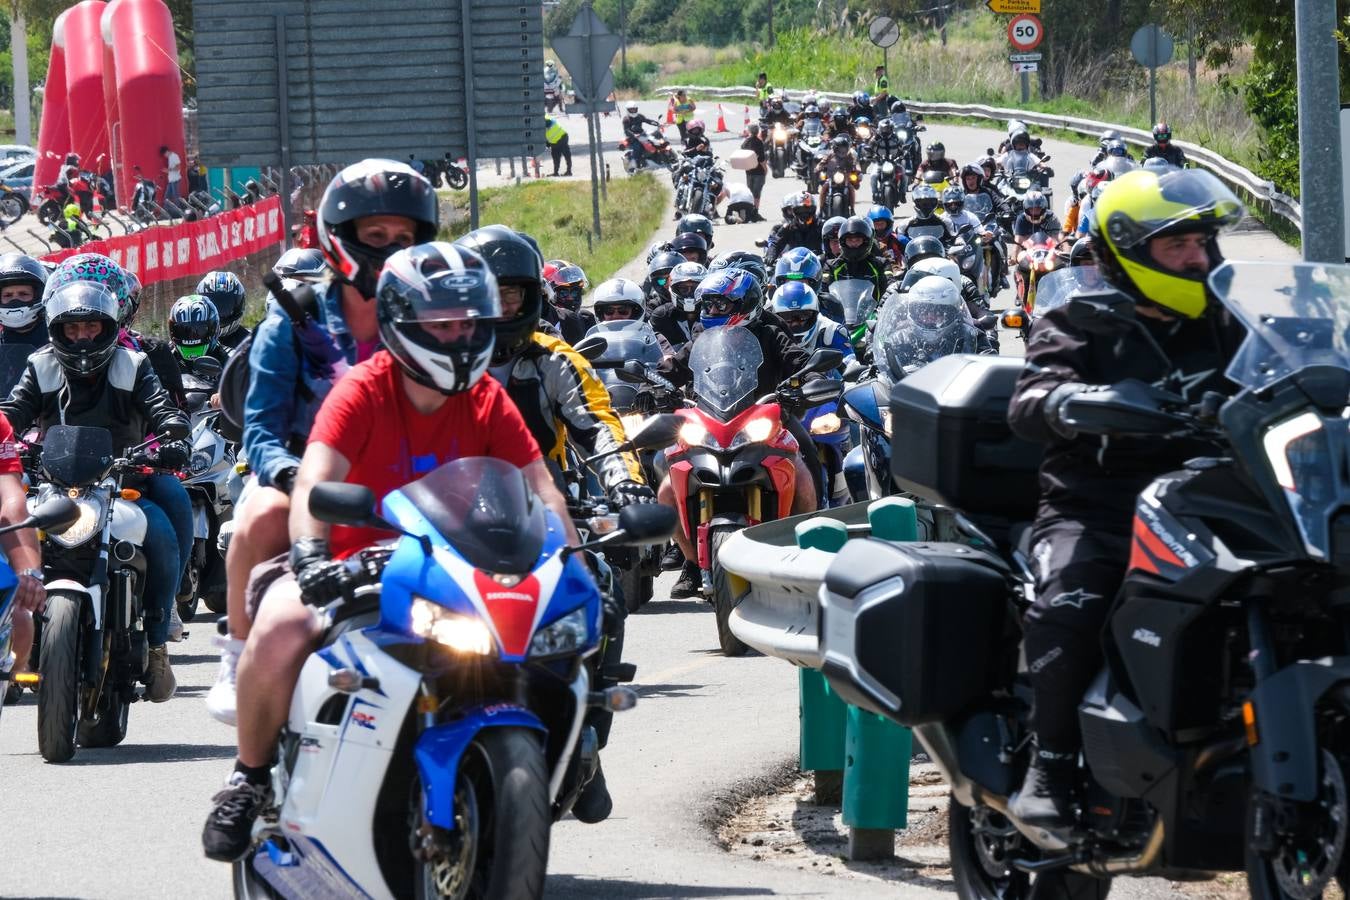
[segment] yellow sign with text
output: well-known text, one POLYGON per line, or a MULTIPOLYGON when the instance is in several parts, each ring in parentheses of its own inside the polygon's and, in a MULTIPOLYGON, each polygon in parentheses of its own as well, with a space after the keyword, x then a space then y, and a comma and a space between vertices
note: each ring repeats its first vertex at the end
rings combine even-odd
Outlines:
POLYGON ((994 13, 1015 15, 1022 14, 1041 14, 1041 0, 986 0, 987 7, 994 13))

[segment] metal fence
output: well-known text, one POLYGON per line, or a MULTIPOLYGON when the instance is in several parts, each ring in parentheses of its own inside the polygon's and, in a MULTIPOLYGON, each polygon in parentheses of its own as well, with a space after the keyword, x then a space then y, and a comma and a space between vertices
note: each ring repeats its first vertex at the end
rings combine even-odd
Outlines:
MULTIPOLYGON (((982 105, 915 101, 905 99, 909 111, 930 115, 972 118, 1006 122, 1013 120, 1040 127, 1070 131, 1085 135, 1095 136, 1109 129, 1117 130, 1127 142, 1144 147, 1152 143, 1150 131, 1093 120, 982 105)), ((1244 194, 1263 210, 1279 218, 1301 233, 1302 215, 1298 200, 1279 191, 1276 186, 1245 167, 1199 145, 1182 141, 1175 141, 1186 153, 1189 159, 1209 170, 1221 179, 1244 194)), ((691 85, 660 86, 656 92, 660 94, 673 94, 679 89, 713 98, 756 97, 756 90, 750 86, 714 87, 691 85)), ((850 102, 851 94, 817 91, 817 97, 832 102, 850 102)), ((788 91, 789 96, 801 96, 804 91, 788 91)))

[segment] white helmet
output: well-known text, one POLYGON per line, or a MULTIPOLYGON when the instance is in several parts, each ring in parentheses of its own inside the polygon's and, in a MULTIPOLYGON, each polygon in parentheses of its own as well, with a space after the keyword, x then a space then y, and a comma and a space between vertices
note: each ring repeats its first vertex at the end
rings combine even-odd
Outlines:
POLYGON ((697 286, 707 274, 707 268, 698 262, 686 261, 675 266, 671 271, 668 282, 672 298, 676 301, 682 311, 691 314, 696 312, 697 304, 694 294, 697 286))
POLYGON ((639 108, 637 101, 629 101, 625 106, 626 111, 631 114, 637 113, 639 108))
POLYGON ((963 285, 962 276, 959 266, 952 260, 941 257, 930 257, 915 262, 906 273, 902 287, 911 288, 924 278, 930 276, 938 276, 948 279, 955 287, 959 293, 963 285))
POLYGON ((639 284, 626 278, 614 278, 604 282, 596 288, 592 296, 592 306, 597 320, 602 322, 610 320, 610 314, 619 311, 626 311, 625 319, 640 321, 645 317, 644 294, 639 284))
POLYGON ((902 295, 907 317, 918 337, 928 344, 937 343, 962 326, 968 315, 958 289, 946 278, 934 275, 921 277, 906 294, 902 295))

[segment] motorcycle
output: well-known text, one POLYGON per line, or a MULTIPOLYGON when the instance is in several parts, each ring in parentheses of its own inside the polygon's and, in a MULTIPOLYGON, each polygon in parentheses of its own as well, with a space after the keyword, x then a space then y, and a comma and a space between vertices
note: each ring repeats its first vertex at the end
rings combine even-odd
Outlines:
POLYGON ((950 186, 949 173, 937 170, 930 170, 923 173, 919 181, 933 188, 939 199, 941 199, 945 190, 950 186))
MULTIPOLYGON (((1350 268, 1302 263, 1226 263, 1210 275, 1210 291, 1249 334, 1225 374, 1240 390, 1230 398, 1107 394, 1099 404, 1074 404, 1074 423, 1083 433, 1142 437, 1189 432, 1223 449, 1156 478, 1138 497, 1128 567, 1102 638, 1105 661, 1077 708, 1083 743, 1076 780, 1082 803, 1072 831, 1051 833, 1012 817, 1007 801, 1022 779, 1030 748, 1027 673, 1019 663, 1020 617, 1034 589, 1023 523, 1035 513, 1039 448, 1018 440, 1000 423, 1021 364, 994 358, 943 360, 898 388, 891 401, 897 427, 933 436, 935 445, 893 464, 901 486, 943 506, 920 511, 937 541, 920 545, 852 540, 837 557, 822 586, 820 630, 825 674, 844 700, 912 727, 953 790, 948 822, 954 881, 962 900, 1003 896, 1105 896, 1114 877, 1207 871, 1242 871, 1253 899, 1318 898, 1345 870, 1347 802, 1345 726, 1350 649, 1337 587, 1344 577, 1343 524, 1350 488, 1337 446, 1350 371, 1342 333, 1350 268), (867 641, 868 634, 902 635, 901 643, 867 641)), ((1130 303, 1109 292, 1075 297, 1068 313, 1085 330, 1143 329, 1130 303)))
POLYGON ((705 154, 686 154, 676 173, 677 183, 675 198, 677 217, 687 214, 700 214, 714 219, 716 213, 716 205, 722 191, 725 174, 716 157, 705 154))
POLYGON ((1000 327, 1017 331, 1025 343, 1036 320, 1051 310, 1065 304, 1074 293, 1100 290, 1106 285, 1096 266, 1065 266, 1051 271, 1040 278, 1036 286, 1034 307, 1026 308, 1015 305, 1003 311, 999 319, 1000 327))
MULTIPOLYGON (((354 587, 347 596, 324 607, 322 647, 304 662, 273 771, 277 805, 259 819, 256 847, 232 867, 235 897, 313 898, 317 882, 342 895, 388 897, 538 896, 542 894, 551 824, 569 811, 598 766, 598 732, 585 721, 589 711, 631 709, 637 696, 616 682, 633 679, 633 665, 600 666, 607 635, 603 600, 580 551, 665 540, 674 526, 671 510, 655 504, 632 505, 619 512, 616 529, 579 547, 566 547, 558 518, 533 495, 520 471, 500 460, 477 457, 452 461, 384 498, 381 518, 369 488, 328 482, 314 487, 309 502, 313 515, 331 524, 376 526, 399 534, 396 540, 366 549, 349 561, 354 587)), ((669 441, 673 421, 633 440, 669 441)))
POLYGON ((619 143, 619 148, 623 153, 623 166, 626 173, 631 175, 646 167, 649 162, 654 166, 660 168, 670 168, 676 165, 678 161, 676 154, 659 130, 653 130, 650 134, 628 135, 619 143), (639 164, 635 150, 635 143, 641 147, 642 157, 639 164))
POLYGON ((1033 236, 1030 244, 1019 252, 1016 259, 1014 276, 1016 299, 1016 305, 1029 314, 1035 308, 1038 283, 1043 276, 1067 264, 1067 242, 1058 240, 1053 236, 1039 232, 1033 236))
POLYGON ((566 94, 563 83, 560 78, 552 83, 546 83, 544 87, 544 95, 547 113, 552 113, 556 106, 560 114, 566 115, 566 94))
POLYGON ((963 275, 976 284, 983 298, 992 297, 993 272, 986 264, 986 241, 975 231, 973 226, 968 225, 959 229, 956 242, 949 248, 947 254, 950 259, 957 263, 963 275))
POLYGON ((854 215, 854 199, 860 180, 860 175, 856 169, 851 169, 847 172, 837 171, 830 176, 827 196, 823 215, 827 217, 842 216, 846 218, 854 215))
POLYGON ((29 445, 40 454, 41 483, 31 501, 39 508, 52 497, 66 495, 78 506, 78 519, 60 534, 46 534, 42 544, 47 597, 45 614, 38 622, 33 666, 40 676, 38 692, 38 748, 46 762, 66 762, 74 756, 77 747, 114 747, 125 738, 130 704, 138 699, 148 660, 142 593, 146 563, 144 544, 147 525, 145 514, 133 501, 140 492, 121 487, 128 474, 152 474, 155 470, 134 460, 134 453, 152 442, 133 448, 128 457, 118 458, 113 451, 111 431, 101 428, 59 425, 48 428, 41 445, 29 445))
POLYGON ((789 165, 798 155, 795 131, 789 127, 780 122, 774 124, 770 133, 769 160, 770 171, 775 179, 783 178, 789 165))
MULTIPOLYGON (((779 392, 755 399, 763 353, 756 336, 743 326, 724 326, 702 332, 695 340, 688 363, 694 374, 692 390, 696 406, 677 410, 676 415, 684 418, 675 447, 667 451, 670 481, 675 494, 680 526, 697 548, 697 561, 703 577, 703 594, 713 604, 720 650, 727 656, 741 656, 747 648, 729 629, 728 619, 738 600, 719 558, 722 545, 732 534, 750 525, 790 516, 795 491, 797 443, 783 425, 784 412, 779 392)), ((806 383, 800 391, 808 406, 837 399, 841 383, 822 379, 806 383)), ((806 368, 793 378, 838 367, 843 355, 836 350, 817 349, 806 368)), ((791 390, 785 381, 778 392, 791 390)))
POLYGON ((906 202, 906 178, 903 162, 889 159, 874 162, 869 171, 873 204, 883 205, 888 209, 893 209, 906 202))
POLYGON ((193 520, 193 549, 177 599, 179 615, 185 623, 193 619, 199 599, 213 613, 224 614, 226 589, 224 555, 218 547, 222 526, 232 519, 233 503, 230 482, 235 478, 237 447, 222 434, 220 411, 209 406, 210 397, 219 389, 220 365, 211 357, 202 357, 182 374, 190 418, 190 458, 186 471, 178 474, 191 501, 193 520))
POLYGON ((806 183, 808 191, 815 193, 819 186, 815 175, 820 161, 829 153, 828 144, 825 139, 824 128, 819 118, 805 118, 796 145, 796 158, 795 169, 797 176, 806 183))
POLYGON ((164 211, 156 202, 156 198, 158 189, 155 181, 138 173, 135 177, 136 186, 133 191, 130 213, 132 219, 143 227, 147 227, 156 224, 160 218, 166 217, 164 211))
POLYGON ((902 116, 892 116, 896 136, 902 145, 901 160, 905 184, 910 183, 914 179, 923 156, 922 145, 918 134, 926 130, 926 126, 917 123, 908 117, 902 116))
POLYGON ((30 209, 29 198, 0 179, 0 229, 9 227, 22 218, 30 209))

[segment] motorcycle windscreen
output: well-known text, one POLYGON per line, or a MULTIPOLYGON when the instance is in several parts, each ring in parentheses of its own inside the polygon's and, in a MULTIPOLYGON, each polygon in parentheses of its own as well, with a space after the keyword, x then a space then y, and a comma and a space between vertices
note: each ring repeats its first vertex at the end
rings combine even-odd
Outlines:
POLYGON ((1350 266, 1309 263, 1227 262, 1210 274, 1209 287, 1216 297, 1248 329, 1248 336, 1225 374, 1229 379, 1245 387, 1260 388, 1306 366, 1321 365, 1350 369, 1350 266))
MULTIPOLYGON (((609 321, 599 323, 588 330, 586 336, 598 334, 604 336, 607 342, 607 350, 594 362, 617 363, 634 360, 650 367, 658 365, 662 359, 662 353, 656 333, 648 323, 635 321, 609 321)), ((612 393, 617 386, 632 387, 619 379, 614 369, 596 367, 596 374, 612 393)))
POLYGON ((15 344, 2 344, 0 348, 0 396, 8 397, 22 376, 26 368, 28 360, 34 348, 28 346, 15 344))
POLYGON ((545 543, 547 530, 544 504, 530 490, 521 471, 503 460, 489 457, 467 457, 444 464, 422 478, 399 490, 467 562, 479 569, 494 573, 525 574, 534 570, 545 543))
POLYGON ((849 278, 835 281, 829 287, 829 294, 839 302, 844 312, 844 324, 851 329, 864 320, 874 299, 874 284, 870 280, 849 278))
POLYGON ((965 209, 983 221, 993 212, 993 201, 989 195, 981 191, 965 195, 965 209))
POLYGON ((809 117, 804 120, 801 131, 803 138, 820 136, 823 132, 823 126, 819 118, 809 117))
POLYGON ((911 240, 923 236, 935 237, 945 242, 948 233, 946 227, 941 224, 934 224, 932 225, 910 225, 906 228, 906 232, 911 240))
POLYGON ((759 382, 759 370, 764 361, 762 348, 753 333, 743 326, 729 325, 704 330, 696 339, 690 354, 689 365, 693 373, 693 390, 698 399, 726 420, 750 405, 759 382))
POLYGON ((1076 266, 1058 269, 1044 275, 1037 282, 1034 309, 1038 316, 1064 305, 1076 291, 1090 292, 1104 289, 1107 285, 1096 266, 1076 266))
POLYGON ((108 473, 115 459, 112 434, 108 428, 56 425, 48 429, 43 439, 41 459, 42 468, 53 482, 66 486, 83 486, 96 483, 108 473))
POLYGON ((902 294, 893 297, 883 306, 873 329, 874 356, 893 385, 916 369, 944 356, 960 353, 973 353, 977 351, 976 329, 964 304, 960 304, 947 319, 933 320, 931 310, 920 312, 902 294))

